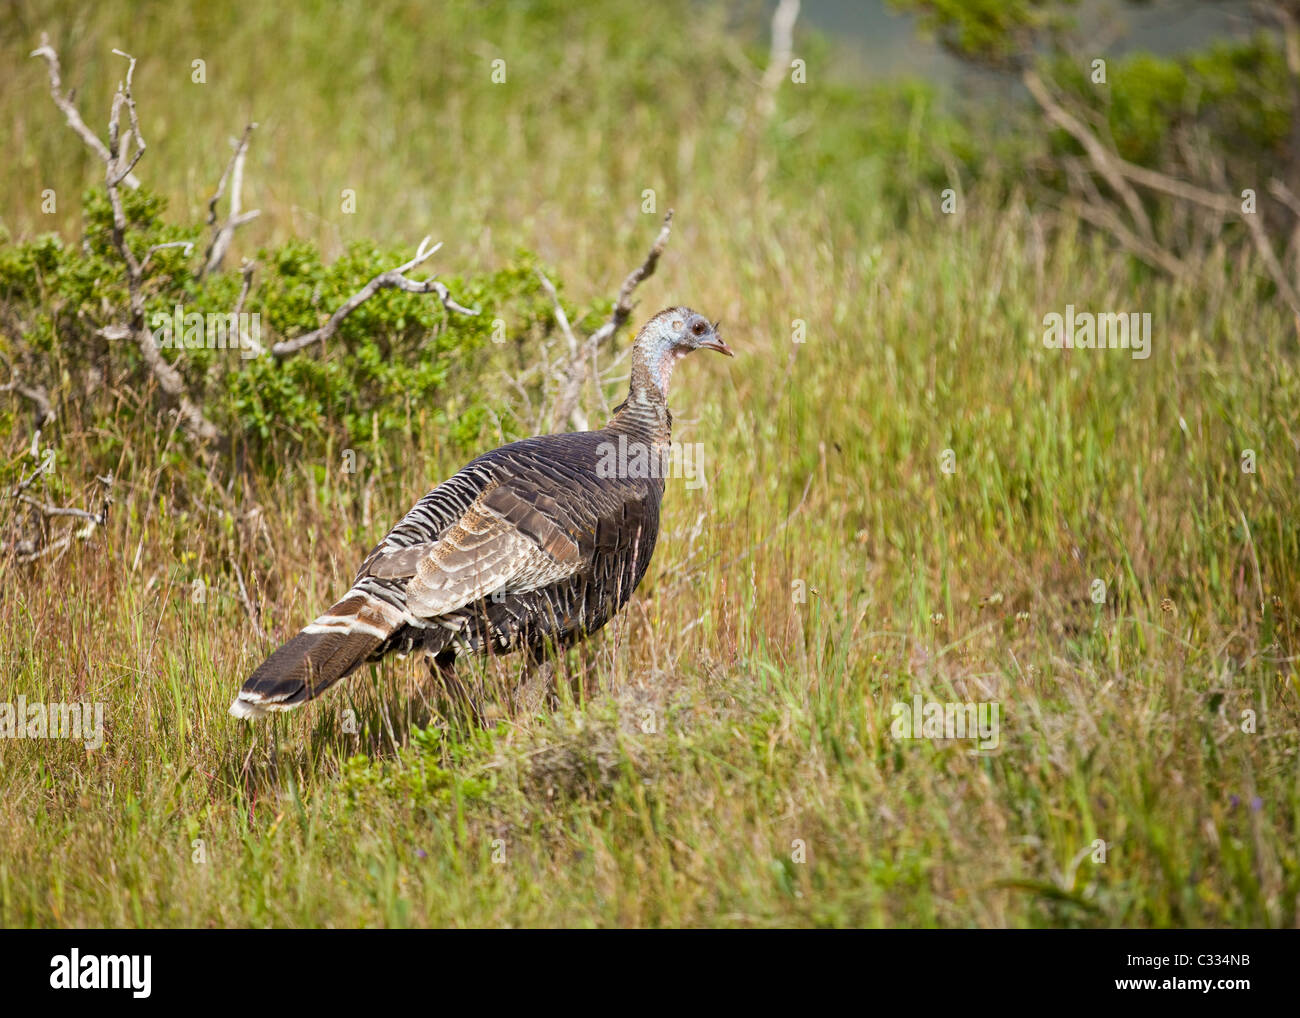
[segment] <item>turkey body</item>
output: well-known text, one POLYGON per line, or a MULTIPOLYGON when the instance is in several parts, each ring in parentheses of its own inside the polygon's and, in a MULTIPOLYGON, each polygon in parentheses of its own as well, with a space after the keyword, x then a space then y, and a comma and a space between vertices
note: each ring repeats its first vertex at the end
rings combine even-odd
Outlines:
POLYGON ((348 593, 271 655, 250 675, 230 709, 238 717, 253 718, 292 708, 310 700, 369 661, 420 650, 444 677, 459 654, 527 652, 534 660, 599 630, 624 606, 645 575, 657 542, 671 425, 665 394, 674 363, 692 349, 707 348, 731 353, 705 319, 686 308, 668 308, 645 325, 633 347, 630 392, 605 429, 528 438, 481 455, 420 499, 364 560, 348 593))
POLYGON ((600 467, 618 441, 618 433, 606 430, 536 437, 513 443, 479 457, 419 501, 366 559, 352 587, 404 610, 408 609, 407 588, 413 577, 386 575, 404 552, 442 541, 475 505, 495 509, 541 550, 535 571, 511 578, 482 555, 473 561, 488 586, 500 574, 500 585, 467 604, 401 627, 371 655, 372 661, 395 649, 405 653, 419 647, 432 656, 448 649, 473 653, 525 651, 540 653, 549 646, 565 646, 602 628, 625 604, 646 573, 657 540, 664 487, 662 477, 602 477, 600 467), (533 589, 524 589, 537 578, 560 572, 572 561, 577 569, 533 589))

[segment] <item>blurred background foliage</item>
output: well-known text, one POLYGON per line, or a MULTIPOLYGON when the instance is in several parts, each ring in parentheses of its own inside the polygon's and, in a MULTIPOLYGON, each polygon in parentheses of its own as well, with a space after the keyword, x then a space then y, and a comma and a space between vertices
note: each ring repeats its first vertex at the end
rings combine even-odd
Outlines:
POLYGON ((403 0, 247 9, 238 5, 85 5, 11 0, 1 30, 0 146, 14 155, 0 172, 0 294, 4 348, 85 422, 104 410, 91 396, 119 376, 137 390, 145 381, 127 342, 110 347, 96 332, 120 316, 126 288, 117 281, 99 164, 53 108, 42 63, 25 55, 47 29, 87 123, 100 130, 123 66, 113 47, 139 57, 136 91, 149 151, 139 170, 146 188, 132 197, 133 245, 204 239, 205 202, 230 155, 225 139, 255 119, 243 200, 263 214, 239 233, 225 272, 200 283, 197 257, 162 251, 151 267, 149 310, 219 311, 234 306, 240 256, 258 263, 246 312, 260 312, 271 342, 311 330, 373 274, 401 262, 424 231, 449 242, 438 258, 464 302, 485 307, 479 319, 450 318, 428 298, 383 292, 353 315, 324 356, 244 361, 213 351, 186 354, 180 370, 223 425, 242 436, 253 461, 269 466, 301 451, 304 437, 368 449, 410 428, 411 411, 467 449, 489 419, 506 435, 520 433, 509 406, 475 382, 491 370, 520 367, 554 325, 535 270, 576 265, 581 295, 571 314, 592 317, 611 291, 611 270, 582 275, 594 253, 605 266, 634 265, 648 232, 643 194, 679 208, 681 224, 742 232, 756 205, 794 215, 810 202, 828 206, 845 226, 881 221, 903 232, 933 218, 941 190, 976 191, 986 209, 1025 199, 1046 214, 1070 191, 1059 161, 1080 154, 1078 142, 1037 122, 1032 106, 1002 71, 1036 61, 1128 160, 1182 174, 1190 145, 1230 181, 1292 179, 1293 97, 1279 37, 1263 30, 1167 57, 1139 51, 1112 61, 1106 88, 1095 87, 1076 37, 1078 6, 1040 1, 963 3, 900 0, 895 5, 971 66, 960 88, 920 77, 865 81, 861 65, 834 37, 800 27, 798 55, 812 72, 779 92, 776 115, 759 122, 752 107, 765 54, 767 7, 752 3, 427 5, 403 0), (483 346, 495 319, 505 320, 510 349, 492 352, 483 346), (355 212, 342 212, 344 190, 355 194, 355 212), (56 195, 56 211, 42 211, 47 188, 56 195), (491 80, 500 59, 506 81, 491 80))
MULTIPOLYGON (((243 362, 213 351, 185 355, 182 372, 222 424, 243 436, 254 460, 267 466, 299 451, 305 435, 362 448, 409 429, 411 404, 460 446, 472 446, 489 415, 508 435, 519 432, 508 407, 474 382, 499 364, 483 346, 492 320, 505 319, 512 350, 499 352, 513 368, 553 325, 534 270, 583 262, 597 248, 605 265, 632 265, 648 229, 639 211, 646 190, 682 211, 680 222, 741 231, 756 204, 793 213, 811 201, 832 207, 843 224, 883 221, 902 231, 933 217, 939 191, 976 189, 986 207, 1023 199, 1050 209, 1068 188, 1058 159, 1079 153, 1077 141, 1035 123, 1032 105, 995 72, 970 70, 961 89, 919 77, 864 81, 862 66, 833 37, 800 28, 798 55, 811 70, 802 84, 781 89, 776 116, 757 123, 752 102, 765 55, 766 7, 751 3, 429 5, 402 0, 249 9, 235 4, 86 5, 10 0, 1 28, 0 145, 13 156, 0 171, 0 295, 5 348, 77 413, 103 414, 88 396, 115 372, 137 389, 144 379, 127 343, 111 347, 95 332, 119 316, 125 290, 116 279, 99 164, 50 103, 43 64, 25 55, 47 29, 86 121, 99 131, 123 68, 115 47, 139 57, 136 90, 149 152, 139 169, 146 189, 132 198, 133 245, 204 239, 204 205, 230 154, 225 139, 255 119, 244 199, 263 214, 240 232, 225 272, 201 283, 193 273, 200 259, 166 251, 153 262, 149 309, 224 310, 235 302, 239 257, 257 258, 256 284, 244 310, 261 314, 271 342, 310 330, 372 275, 405 259, 423 231, 450 242, 439 257, 464 300, 487 311, 477 319, 450 319, 427 298, 383 292, 353 315, 326 355, 243 362), (356 194, 354 214, 342 212, 344 189, 356 194), (56 211, 42 211, 46 188, 56 195, 56 211), (496 60, 504 61, 505 83, 490 78, 496 60)), ((1292 92, 1278 36, 1263 31, 1166 57, 1136 52, 1113 62, 1105 89, 1089 82, 1087 61, 1070 47, 1078 5, 1041 2, 900 2, 896 4, 971 66, 1002 69, 1040 59, 1061 92, 1089 113, 1124 158, 1180 173, 1191 142, 1233 181, 1291 177, 1292 92)), ((577 318, 593 314, 611 288, 609 271, 582 279, 577 318)))

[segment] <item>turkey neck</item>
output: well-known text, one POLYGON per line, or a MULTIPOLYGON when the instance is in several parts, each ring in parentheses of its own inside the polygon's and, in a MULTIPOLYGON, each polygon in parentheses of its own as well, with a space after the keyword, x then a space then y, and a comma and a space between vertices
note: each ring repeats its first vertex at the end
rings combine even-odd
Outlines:
POLYGON ((630 387, 627 399, 616 408, 607 429, 622 433, 653 446, 666 446, 670 445, 672 416, 667 406, 667 391, 673 368, 678 357, 674 351, 659 344, 638 341, 634 346, 631 358, 630 387))

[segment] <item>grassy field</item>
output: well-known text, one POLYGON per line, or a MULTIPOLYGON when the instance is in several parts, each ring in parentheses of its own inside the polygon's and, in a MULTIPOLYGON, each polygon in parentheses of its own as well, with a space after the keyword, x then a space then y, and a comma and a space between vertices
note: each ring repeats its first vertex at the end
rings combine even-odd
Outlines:
MULTIPOLYGON (((784 90, 773 126, 751 119, 763 37, 693 5, 493 16, 488 32, 471 9, 432 14, 413 3, 306 5, 283 17, 215 3, 203 14, 20 4, 3 37, 0 143, 18 158, 0 170, 0 221, 17 238, 52 226, 38 214, 42 186, 71 196, 95 181, 95 167, 51 106, 42 67, 25 55, 48 29, 89 121, 120 74, 112 46, 133 51, 148 153, 138 172, 195 222, 245 119, 258 119, 245 203, 264 215, 236 239, 236 254, 294 235, 332 246, 359 236, 412 247, 426 231, 446 242, 437 267, 450 273, 490 269, 522 246, 535 251, 580 302, 611 295, 673 205, 677 228, 634 318, 680 301, 720 319, 736 359, 691 358, 674 377, 675 439, 703 447, 708 487, 669 481, 663 532, 650 572, 625 614, 567 660, 562 709, 478 729, 442 724, 417 661, 388 661, 293 715, 252 727, 224 713, 243 679, 274 646, 345 589, 360 558, 417 496, 461 465, 465 454, 417 423, 377 468, 372 498, 326 449, 271 476, 243 476, 231 494, 262 511, 238 522, 173 504, 167 461, 179 439, 162 423, 124 453, 115 512, 98 538, 39 568, 7 567, 0 589, 0 700, 104 702, 105 744, 94 752, 73 741, 0 740, 0 924, 7 926, 1293 926, 1300 918, 1297 624, 1300 595, 1300 384, 1295 323, 1252 290, 1227 256, 1193 284, 1151 278, 1095 235, 1052 228, 1026 197, 972 181, 954 217, 918 185, 903 226, 882 198, 902 164, 923 175, 933 110, 918 99, 900 152, 843 154, 836 139, 861 113, 828 85, 834 51, 808 36, 812 82, 784 90), (1152 313, 1152 355, 1043 348, 1042 318, 1066 308, 1152 313), (251 526, 262 564, 249 581, 270 635, 260 640, 229 590, 195 601, 189 582, 222 526, 251 526), (894 737, 893 706, 924 700, 999 704, 999 745, 894 737), (357 189, 357 215, 337 213, 340 188, 357 189), (207 59, 208 85, 188 84, 194 58, 207 59), (490 60, 507 60, 507 84, 490 84, 490 60)), ((78 236, 77 201, 67 200, 53 228, 78 236)), ((514 396, 499 374, 476 381, 504 405, 514 396)), ((16 425, 4 455, 19 458, 30 436, 16 425)), ((479 451, 516 436, 484 426, 479 451)))

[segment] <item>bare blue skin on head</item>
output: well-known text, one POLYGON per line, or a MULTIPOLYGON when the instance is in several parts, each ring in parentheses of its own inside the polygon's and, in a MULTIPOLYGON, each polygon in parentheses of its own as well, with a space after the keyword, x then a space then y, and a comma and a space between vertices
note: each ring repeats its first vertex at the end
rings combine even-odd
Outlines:
POLYGON ((735 356, 718 334, 718 323, 711 323, 702 315, 686 307, 674 307, 660 312, 646 324, 636 341, 636 348, 649 379, 666 399, 673 369, 679 359, 696 350, 709 349, 731 356, 735 356))

